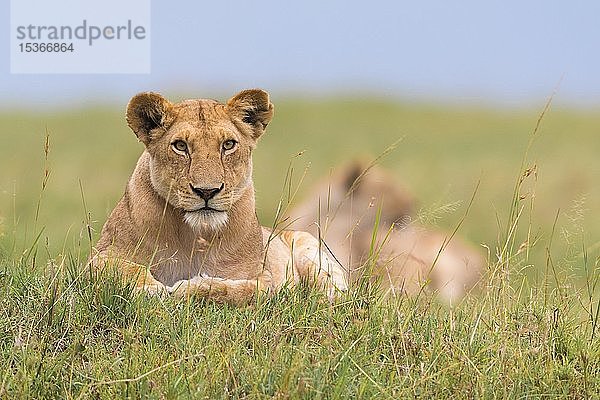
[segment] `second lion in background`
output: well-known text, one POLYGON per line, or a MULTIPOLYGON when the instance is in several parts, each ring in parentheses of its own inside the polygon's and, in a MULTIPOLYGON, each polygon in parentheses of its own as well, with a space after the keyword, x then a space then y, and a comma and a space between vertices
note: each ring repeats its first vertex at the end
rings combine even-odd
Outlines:
POLYGON ((480 281, 485 262, 483 255, 473 246, 449 233, 423 225, 414 220, 415 198, 383 168, 360 160, 355 160, 334 170, 332 174, 310 189, 303 202, 292 208, 287 216, 292 229, 305 230, 322 239, 340 264, 349 270, 350 281, 355 281, 365 274, 381 282, 382 287, 392 295, 415 295, 423 288, 428 291, 437 293, 446 303, 455 304, 480 281), (375 218, 380 211, 378 223, 375 218))

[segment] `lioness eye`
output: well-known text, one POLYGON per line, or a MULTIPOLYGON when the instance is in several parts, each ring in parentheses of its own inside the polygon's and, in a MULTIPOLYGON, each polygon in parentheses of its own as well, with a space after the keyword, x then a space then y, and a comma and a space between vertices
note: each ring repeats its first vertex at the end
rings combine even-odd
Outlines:
POLYGON ((182 140, 178 140, 174 142, 173 141, 172 145, 174 149, 180 152, 186 153, 188 149, 188 148, 187 144, 183 141, 182 140))
POLYGON ((223 144, 222 146, 225 151, 230 150, 234 148, 237 142, 234 140, 226 140, 223 144))

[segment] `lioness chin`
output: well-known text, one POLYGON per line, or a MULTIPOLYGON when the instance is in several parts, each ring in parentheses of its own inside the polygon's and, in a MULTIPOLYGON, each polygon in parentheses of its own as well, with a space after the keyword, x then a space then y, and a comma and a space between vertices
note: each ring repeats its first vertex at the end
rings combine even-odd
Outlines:
POLYGON ((201 99, 172 103, 157 93, 140 93, 129 101, 126 116, 128 125, 145 146, 123 195, 105 224, 91 261, 96 268, 108 265, 116 266, 126 278, 134 281, 136 289, 152 293, 171 292, 178 296, 196 295, 220 302, 244 305, 260 291, 273 292, 287 283, 292 285, 301 280, 312 281, 331 295, 347 288, 345 272, 322 252, 320 244, 311 234, 299 231, 284 231, 277 234, 260 225, 256 216, 251 154, 273 115, 273 107, 265 90, 253 89, 240 92, 224 104, 211 100, 201 99))

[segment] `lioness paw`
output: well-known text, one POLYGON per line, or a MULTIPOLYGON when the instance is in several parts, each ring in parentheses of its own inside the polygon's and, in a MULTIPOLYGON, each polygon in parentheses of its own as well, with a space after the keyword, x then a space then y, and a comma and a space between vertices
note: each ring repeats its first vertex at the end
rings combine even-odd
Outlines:
POLYGON ((336 277, 335 275, 331 275, 325 278, 325 286, 327 295, 329 300, 333 302, 337 298, 347 291, 348 287, 346 279, 342 277, 336 277))
POLYGON ((216 277, 210 277, 204 275, 198 276, 188 280, 181 280, 166 289, 176 297, 182 297, 192 295, 207 296, 211 295, 212 296, 225 295, 227 291, 227 288, 225 284, 225 279, 216 277))
POLYGON ((145 285, 135 287, 134 290, 135 293, 144 293, 150 296, 163 295, 168 294, 168 288, 163 284, 159 282, 149 284, 143 284, 145 285))
POLYGON ((316 280, 319 285, 324 289, 325 289, 329 299, 333 301, 337 297, 348 290, 348 286, 345 272, 342 267, 337 264, 324 253, 322 252, 318 257, 313 257, 309 262, 313 265, 312 268, 317 273, 316 280))

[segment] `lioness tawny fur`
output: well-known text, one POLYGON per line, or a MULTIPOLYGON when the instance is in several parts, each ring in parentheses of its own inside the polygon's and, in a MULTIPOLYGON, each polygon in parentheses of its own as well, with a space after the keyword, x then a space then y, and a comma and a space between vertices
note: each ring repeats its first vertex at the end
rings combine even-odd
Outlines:
POLYGON ((205 99, 189 100, 174 104, 157 93, 140 93, 132 98, 127 107, 127 123, 145 147, 126 188, 125 194, 116 206, 103 228, 91 263, 98 268, 107 265, 117 266, 126 278, 134 280, 137 289, 149 292, 171 292, 179 296, 192 294, 221 302, 245 304, 260 290, 274 291, 287 283, 292 285, 302 279, 314 281, 330 293, 347 288, 345 272, 320 250, 320 243, 310 234, 298 231, 272 232, 260 225, 256 216, 251 154, 273 115, 273 107, 265 90, 254 89, 242 91, 225 103, 205 99))

